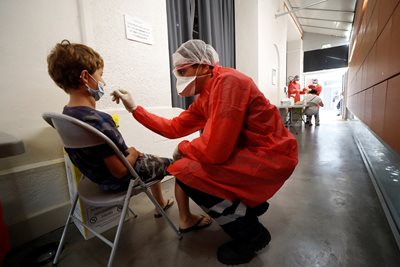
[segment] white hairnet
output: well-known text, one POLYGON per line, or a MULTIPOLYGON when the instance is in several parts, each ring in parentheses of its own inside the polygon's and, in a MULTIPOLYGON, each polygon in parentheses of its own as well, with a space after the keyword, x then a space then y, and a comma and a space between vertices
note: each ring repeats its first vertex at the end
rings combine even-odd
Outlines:
POLYGON ((176 51, 172 56, 173 62, 174 67, 181 65, 190 64, 202 64, 213 65, 219 62, 219 58, 217 53, 214 48, 210 45, 201 40, 195 39, 197 40, 190 40, 182 44, 176 51))

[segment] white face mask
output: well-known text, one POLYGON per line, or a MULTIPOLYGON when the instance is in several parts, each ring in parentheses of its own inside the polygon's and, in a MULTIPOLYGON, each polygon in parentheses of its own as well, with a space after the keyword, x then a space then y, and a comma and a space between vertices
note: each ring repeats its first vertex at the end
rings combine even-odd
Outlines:
POLYGON ((189 96, 193 96, 195 95, 196 83, 196 76, 192 76, 184 77, 186 76, 181 76, 178 74, 177 74, 176 70, 173 70, 173 74, 174 74, 177 80, 176 83, 176 88, 179 95, 187 97, 189 96))

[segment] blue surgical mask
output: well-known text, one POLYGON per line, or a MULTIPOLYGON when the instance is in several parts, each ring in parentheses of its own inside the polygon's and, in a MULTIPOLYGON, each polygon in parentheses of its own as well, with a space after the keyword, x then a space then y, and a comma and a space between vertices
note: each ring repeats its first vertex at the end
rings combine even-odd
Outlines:
MULTIPOLYGON (((88 91, 91 96, 97 101, 104 95, 104 86, 105 86, 101 81, 97 81, 97 90, 92 88, 88 87, 88 91)), ((96 81, 92 76, 90 76, 92 79, 96 81)))

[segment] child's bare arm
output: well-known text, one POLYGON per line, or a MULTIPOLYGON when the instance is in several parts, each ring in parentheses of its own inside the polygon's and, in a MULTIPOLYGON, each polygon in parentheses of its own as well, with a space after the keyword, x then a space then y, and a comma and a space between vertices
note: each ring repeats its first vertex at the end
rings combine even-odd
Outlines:
MULTIPOLYGON (((118 157, 117 155, 113 155, 111 156, 103 159, 107 167, 112 175, 117 178, 121 178, 125 177, 128 173, 128 170, 123 163, 118 157)), ((142 154, 133 147, 129 147, 127 151, 129 153, 126 157, 126 158, 133 167, 135 163, 137 158, 142 154)))

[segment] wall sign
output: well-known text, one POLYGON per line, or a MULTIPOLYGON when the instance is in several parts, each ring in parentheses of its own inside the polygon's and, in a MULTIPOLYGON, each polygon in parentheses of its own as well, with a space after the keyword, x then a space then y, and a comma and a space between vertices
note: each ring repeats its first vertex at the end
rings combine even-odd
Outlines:
POLYGON ((136 41, 148 44, 153 44, 153 38, 151 25, 145 22, 139 18, 126 15, 124 15, 126 34, 126 38, 130 40, 136 41))

